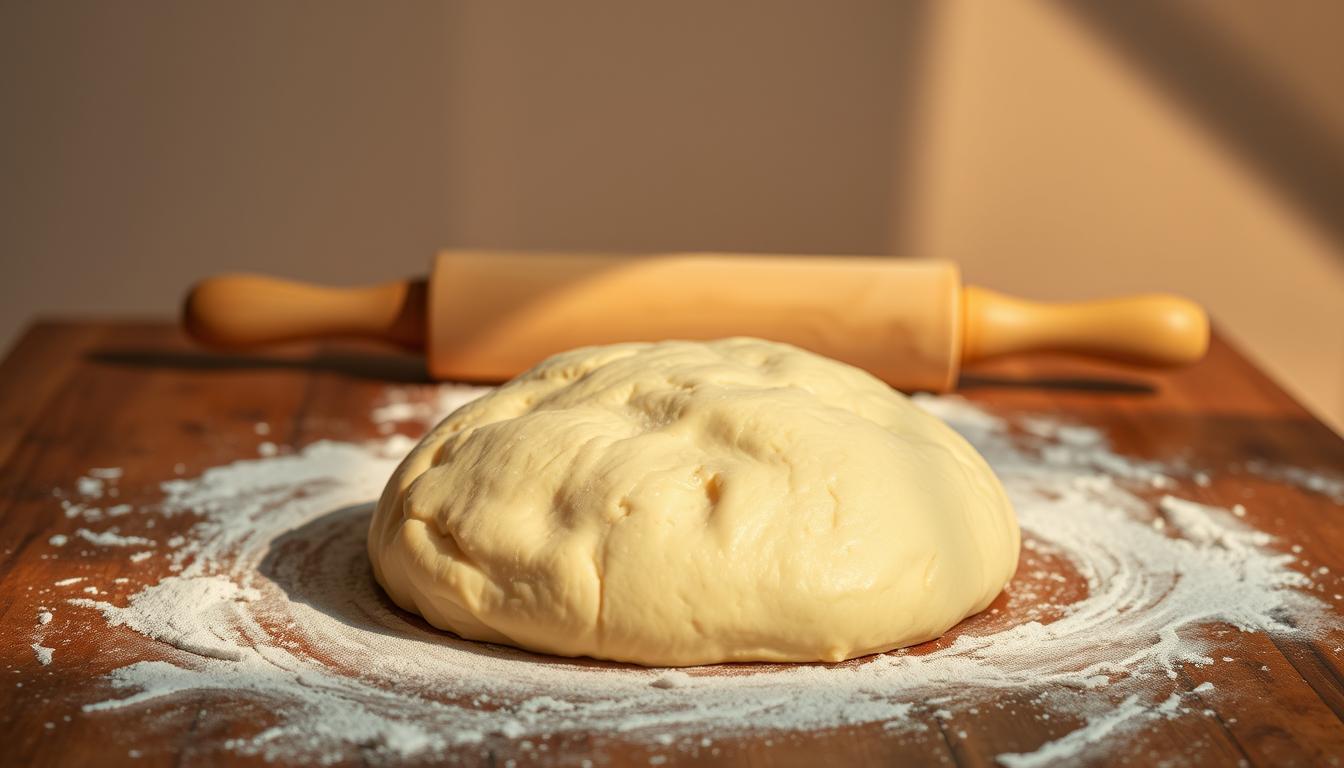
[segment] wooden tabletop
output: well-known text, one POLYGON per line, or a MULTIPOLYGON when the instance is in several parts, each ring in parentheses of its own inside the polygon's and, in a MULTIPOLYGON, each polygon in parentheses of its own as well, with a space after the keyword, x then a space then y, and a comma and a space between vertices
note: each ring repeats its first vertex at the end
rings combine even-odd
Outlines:
MULTIPOLYGON (((0 368, 0 629, 5 667, 0 678, 0 762, 16 765, 129 764, 261 764, 265 760, 227 749, 226 738, 256 731, 257 708, 239 708, 229 691, 192 693, 146 706, 165 716, 151 719, 131 710, 111 714, 85 713, 79 703, 112 695, 107 673, 133 661, 164 657, 153 641, 100 621, 65 627, 58 662, 42 666, 32 652, 38 585, 49 585, 66 571, 46 542, 72 528, 51 494, 91 467, 122 467, 120 487, 127 503, 152 503, 162 481, 256 454, 256 422, 272 424, 271 441, 294 449, 320 439, 359 441, 378 436, 367 415, 391 384, 424 381, 423 366, 413 358, 359 345, 308 345, 263 355, 225 356, 195 349, 168 323, 46 321, 31 326, 0 368)), ((1229 469, 1216 482, 1180 488, 1182 497, 1229 507, 1255 491, 1246 519, 1257 528, 1304 546, 1303 559, 1344 574, 1344 506, 1329 494, 1243 470, 1250 464, 1302 467, 1344 477, 1344 442, 1224 341, 1216 340, 1206 361, 1190 369, 1156 374, 1048 357, 1023 358, 979 367, 963 375, 961 394, 998 414, 1051 414, 1103 429, 1117 450, 1133 456, 1229 469)), ((1311 639, 1282 639, 1255 633, 1232 638, 1246 664, 1216 665, 1201 674, 1228 694, 1209 699, 1207 718, 1157 720, 1141 731, 1107 743, 1087 761, 1118 764, 1333 765, 1344 759, 1344 683, 1338 632, 1311 639)), ((783 737, 725 738, 713 752, 673 752, 666 764, 700 761, 733 765, 900 764, 993 765, 997 754, 1030 751, 1068 731, 1068 723, 1009 715, 1001 710, 935 721, 918 733, 861 726, 783 737)), ((649 765, 648 750, 602 734, 575 734, 556 739, 548 751, 522 750, 507 740, 447 756, 465 765, 546 764, 649 765)), ((124 554, 102 559, 95 553, 80 565, 104 587, 105 600, 122 600, 136 585, 116 586, 128 569, 124 554)), ((377 761, 357 751, 344 757, 351 763, 377 761)))

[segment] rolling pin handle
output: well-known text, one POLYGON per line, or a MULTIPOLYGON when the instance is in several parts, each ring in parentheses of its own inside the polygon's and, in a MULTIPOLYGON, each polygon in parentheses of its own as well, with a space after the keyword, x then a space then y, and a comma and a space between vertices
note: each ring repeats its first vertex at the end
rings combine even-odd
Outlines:
POLYGON ((336 337, 364 338, 384 341, 415 350, 424 349, 427 317, 427 288, 424 280, 409 280, 355 288, 332 288, 249 274, 220 275, 202 281, 192 288, 183 305, 183 324, 190 336, 211 347, 244 348, 274 343, 336 337))
POLYGON ((1020 352, 1066 352, 1152 366, 1178 366, 1194 363, 1203 357, 1209 345, 1209 321, 1203 308, 1188 299, 1160 293, 1086 302, 1051 304, 1031 302, 969 285, 963 291, 962 364, 1020 352))

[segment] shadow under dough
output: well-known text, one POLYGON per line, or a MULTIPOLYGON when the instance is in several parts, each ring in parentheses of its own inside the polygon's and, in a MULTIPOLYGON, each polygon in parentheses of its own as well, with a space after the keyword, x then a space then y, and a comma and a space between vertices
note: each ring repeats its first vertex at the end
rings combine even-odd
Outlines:
POLYGON ((343 507, 317 517, 281 535, 271 542, 258 567, 259 572, 283 591, 291 602, 303 604, 353 629, 391 637, 417 639, 477 655, 526 663, 565 664, 618 669, 643 669, 637 666, 582 658, 568 658, 537 654, 510 647, 469 640, 431 626, 422 618, 395 605, 376 581, 367 554, 367 534, 375 504, 368 503, 343 507))

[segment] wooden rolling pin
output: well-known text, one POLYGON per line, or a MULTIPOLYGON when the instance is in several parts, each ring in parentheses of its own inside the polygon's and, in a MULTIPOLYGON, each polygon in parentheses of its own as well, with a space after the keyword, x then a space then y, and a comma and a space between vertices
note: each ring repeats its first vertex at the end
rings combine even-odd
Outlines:
POLYGON ((430 375, 440 379, 490 381, 511 378, 551 354, 579 346, 636 340, 705 339, 743 335, 784 341, 865 368, 901 389, 942 391, 954 386, 962 364, 1019 352, 1062 351, 1156 366, 1188 365, 1204 356, 1208 342, 1208 320, 1202 308, 1187 299, 1157 294, 1079 303, 1042 305, 961 284, 959 269, 951 262, 870 257, 673 254, 635 257, 483 251, 441 252, 429 278, 356 288, 328 288, 251 275, 217 276, 195 285, 184 304, 184 324, 192 336, 210 346, 237 348, 321 337, 364 337, 427 352, 430 375))

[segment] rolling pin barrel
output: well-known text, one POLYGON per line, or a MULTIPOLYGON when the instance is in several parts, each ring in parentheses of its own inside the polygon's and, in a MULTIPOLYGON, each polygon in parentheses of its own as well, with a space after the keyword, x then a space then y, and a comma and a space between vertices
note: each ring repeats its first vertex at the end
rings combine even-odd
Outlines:
POLYGON ((950 262, 851 257, 673 254, 628 258, 592 255, 449 251, 439 255, 430 283, 429 365, 433 376, 446 379, 506 379, 548 356, 575 347, 627 341, 673 339, 705 340, 730 336, 753 336, 790 343, 866 369, 904 388, 943 390, 955 382, 959 346, 960 284, 958 268, 950 262))

